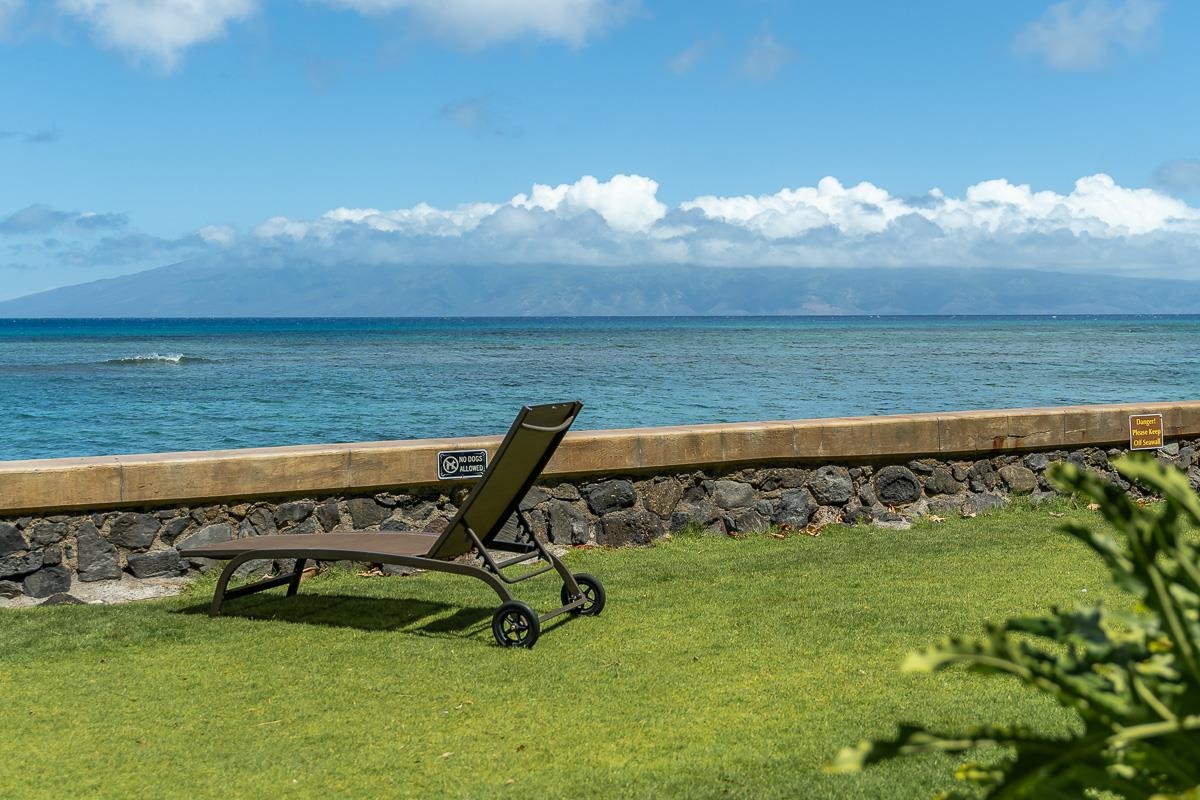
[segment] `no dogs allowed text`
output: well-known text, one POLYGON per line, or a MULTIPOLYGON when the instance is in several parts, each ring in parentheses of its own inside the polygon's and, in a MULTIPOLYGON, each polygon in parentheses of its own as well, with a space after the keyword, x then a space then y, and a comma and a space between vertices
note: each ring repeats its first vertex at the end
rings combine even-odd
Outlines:
POLYGON ((487 450, 465 450, 463 451, 439 451, 437 464, 439 480, 480 478, 487 469, 487 450))

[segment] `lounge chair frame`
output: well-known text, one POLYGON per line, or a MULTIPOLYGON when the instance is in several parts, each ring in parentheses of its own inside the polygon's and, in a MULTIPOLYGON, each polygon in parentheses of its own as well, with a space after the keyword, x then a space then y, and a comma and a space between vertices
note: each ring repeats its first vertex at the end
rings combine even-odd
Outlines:
MULTIPOLYGON (((330 547, 327 535, 321 546, 306 546, 306 534, 270 537, 274 542, 246 543, 244 547, 231 547, 217 543, 180 551, 185 557, 230 558, 217 582, 208 614, 219 617, 226 601, 286 585, 288 597, 296 595, 307 561, 355 561, 389 564, 467 576, 482 581, 495 591, 502 604, 493 619, 493 632, 501 645, 531 647, 537 641, 541 624, 566 613, 598 615, 605 602, 603 586, 591 575, 571 573, 563 563, 534 533, 519 504, 548 463, 557 446, 583 406, 578 402, 523 408, 495 454, 490 465, 463 502, 454 517, 421 556, 362 546, 330 547), (523 430, 549 435, 535 461, 526 465, 526 472, 512 488, 511 498, 498 488, 499 495, 488 498, 482 516, 488 511, 487 504, 502 500, 499 512, 486 517, 487 530, 479 534, 468 521, 473 501, 487 490, 489 477, 504 470, 505 455, 523 430), (562 579, 561 606, 540 615, 515 598, 508 587, 553 570, 562 579), (239 568, 250 560, 295 559, 293 571, 232 589, 227 586, 239 568), (507 520, 516 517, 518 537, 512 540, 497 539, 507 520), (535 424, 527 419, 537 413, 563 419, 561 423, 548 426, 535 424), (534 567, 514 574, 512 568, 532 562, 534 567), (492 551, 516 555, 497 561, 492 551), (475 564, 460 558, 465 555, 474 555, 475 564), (503 634, 515 626, 515 636, 503 634)), ((378 548, 387 537, 406 535, 364 532, 360 538, 384 537, 376 542, 378 548)))
POLYGON ((587 602, 574 576, 566 567, 534 534, 523 513, 516 513, 523 540, 492 542, 490 550, 520 553, 516 557, 497 562, 472 528, 466 526, 466 533, 473 542, 474 553, 483 566, 418 556, 405 556, 363 549, 331 550, 323 548, 314 550, 297 547, 251 550, 234 557, 223 569, 215 589, 209 612, 212 617, 220 616, 224 601, 287 585, 287 596, 296 595, 307 560, 336 561, 347 560, 396 565, 468 576, 482 581, 494 590, 502 603, 515 599, 505 584, 512 585, 554 570, 559 574, 572 600, 560 607, 538 616, 542 623, 582 606, 587 602), (231 589, 226 588, 238 568, 249 560, 296 558, 296 564, 292 572, 231 589), (503 569, 533 560, 544 561, 545 565, 512 577, 505 574, 503 569))

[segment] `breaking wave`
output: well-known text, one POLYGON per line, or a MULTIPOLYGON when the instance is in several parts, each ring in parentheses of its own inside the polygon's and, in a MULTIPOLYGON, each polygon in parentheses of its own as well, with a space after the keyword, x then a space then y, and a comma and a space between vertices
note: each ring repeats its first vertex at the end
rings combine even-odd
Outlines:
POLYGON ((109 359, 104 361, 104 365, 114 365, 137 366, 166 364, 173 365, 180 365, 202 363, 214 363, 211 359, 180 354, 161 354, 155 352, 144 354, 128 357, 109 359))

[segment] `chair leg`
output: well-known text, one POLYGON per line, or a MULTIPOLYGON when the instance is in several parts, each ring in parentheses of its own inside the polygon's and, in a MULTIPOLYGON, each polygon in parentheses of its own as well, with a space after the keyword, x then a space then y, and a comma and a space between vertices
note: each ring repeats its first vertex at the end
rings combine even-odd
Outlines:
POLYGON ((307 560, 303 558, 298 558, 295 562, 294 572, 288 585, 287 596, 294 596, 297 592, 302 576, 303 571, 307 560))
POLYGON ((233 590, 228 590, 227 586, 235 570, 244 563, 255 558, 262 558, 263 554, 251 551, 237 556, 228 563, 222 572, 215 589, 209 613, 211 617, 219 616, 224 600, 243 596, 263 591, 286 584, 288 587, 287 596, 292 596, 297 592, 306 559, 297 559, 294 572, 246 585, 233 590))
POLYGON ((250 557, 251 553, 245 553, 234 558, 225 566, 216 585, 209 613, 210 617, 219 616, 226 593, 228 583, 236 569, 250 557))

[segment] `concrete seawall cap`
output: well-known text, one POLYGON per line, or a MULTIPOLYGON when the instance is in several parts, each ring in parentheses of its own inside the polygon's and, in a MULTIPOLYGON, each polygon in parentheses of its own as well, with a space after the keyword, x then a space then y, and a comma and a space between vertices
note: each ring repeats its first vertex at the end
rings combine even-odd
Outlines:
MULTIPOLYGON (((543 475, 546 479, 675 472, 708 467, 782 463, 893 462, 928 456, 948 457, 1128 444, 1128 419, 1131 414, 1162 414, 1166 439, 1200 435, 1200 401, 991 410, 569 432, 543 475)), ((199 504, 236 499, 367 492, 391 487, 437 485, 437 452, 447 450, 484 449, 494 453, 501 436, 452 438, 0 462, 0 515, 39 511, 199 504)))

